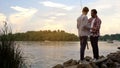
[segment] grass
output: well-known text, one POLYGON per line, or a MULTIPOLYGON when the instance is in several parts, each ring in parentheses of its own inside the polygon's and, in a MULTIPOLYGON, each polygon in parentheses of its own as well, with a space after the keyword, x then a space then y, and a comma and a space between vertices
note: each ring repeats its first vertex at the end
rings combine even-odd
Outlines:
POLYGON ((19 46, 16 44, 14 39, 16 38, 12 35, 12 31, 8 29, 7 23, 5 22, 3 23, 5 23, 3 28, 1 29, 0 36, 0 68, 26 68, 24 61, 24 58, 21 56, 23 55, 20 49, 19 50, 19 46))

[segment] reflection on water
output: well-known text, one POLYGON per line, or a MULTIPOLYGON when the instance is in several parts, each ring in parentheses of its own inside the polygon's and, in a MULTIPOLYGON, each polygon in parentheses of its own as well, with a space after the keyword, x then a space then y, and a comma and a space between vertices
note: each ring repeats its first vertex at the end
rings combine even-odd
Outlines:
MULTIPOLYGON (((55 65, 59 63, 62 63, 67 60, 72 58, 78 60, 79 58, 79 48, 80 50, 79 42, 33 42, 29 41, 27 42, 18 42, 19 45, 20 43, 21 48, 23 51, 25 58, 26 56, 26 60, 30 65, 31 63, 31 67, 34 68, 50 68, 55 65)), ((119 46, 120 42, 116 42, 112 44, 111 43, 103 42, 99 42, 99 46, 100 54, 101 55, 107 56, 105 55, 111 53, 109 52, 114 52, 116 51, 118 46, 119 46)), ((92 56, 92 49, 90 43, 89 44, 89 50, 86 49, 85 55, 90 56, 92 56)))

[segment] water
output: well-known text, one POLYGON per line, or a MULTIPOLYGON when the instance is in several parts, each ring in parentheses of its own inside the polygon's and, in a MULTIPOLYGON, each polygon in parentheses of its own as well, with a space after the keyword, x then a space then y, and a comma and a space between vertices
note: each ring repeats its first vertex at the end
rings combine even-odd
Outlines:
MULTIPOLYGON (((55 65, 59 63, 60 64, 61 64, 66 61, 72 58, 72 59, 79 60, 79 51, 80 45, 79 47, 79 42, 33 42, 30 41, 26 42, 18 42, 18 43, 21 47, 23 53, 27 63, 29 64, 27 65, 31 65, 31 68, 51 68, 55 65)), ((117 47, 120 46, 120 42, 109 43, 105 42, 99 42, 99 49, 100 55, 104 55, 105 56, 110 53, 112 52, 116 52, 117 51, 117 47)), ((91 56, 92 58, 93 52, 92 54, 92 49, 90 43, 88 43, 89 45, 89 50, 86 49, 85 56, 91 56)))

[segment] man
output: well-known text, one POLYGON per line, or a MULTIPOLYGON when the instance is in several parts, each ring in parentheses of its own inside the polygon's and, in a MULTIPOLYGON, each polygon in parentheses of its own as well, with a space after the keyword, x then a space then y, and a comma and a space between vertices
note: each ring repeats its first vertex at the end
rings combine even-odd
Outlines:
POLYGON ((93 55, 94 59, 98 59, 99 57, 99 52, 98 43, 98 39, 100 35, 100 29, 101 21, 99 17, 97 15, 97 10, 96 9, 92 9, 91 12, 91 17, 88 21, 88 23, 92 24, 91 25, 90 34, 90 40, 92 47, 93 51, 93 55))
POLYGON ((88 17, 86 16, 89 10, 87 7, 84 7, 82 11, 82 13, 80 17, 78 17, 77 22, 77 27, 80 41, 80 60, 83 61, 84 59, 84 53, 87 42, 87 39, 90 31, 89 30, 84 28, 84 27, 88 22, 88 17))

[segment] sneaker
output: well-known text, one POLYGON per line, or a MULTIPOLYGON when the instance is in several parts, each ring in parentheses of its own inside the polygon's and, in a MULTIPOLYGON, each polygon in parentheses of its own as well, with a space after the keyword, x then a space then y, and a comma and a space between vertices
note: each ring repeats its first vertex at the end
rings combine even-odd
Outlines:
POLYGON ((98 60, 96 59, 91 60, 94 62, 95 62, 98 60))
POLYGON ((92 62, 98 62, 99 59, 94 59, 96 58, 92 59, 92 62))
POLYGON ((78 63, 81 64, 86 64, 89 63, 85 60, 82 60, 78 63))

